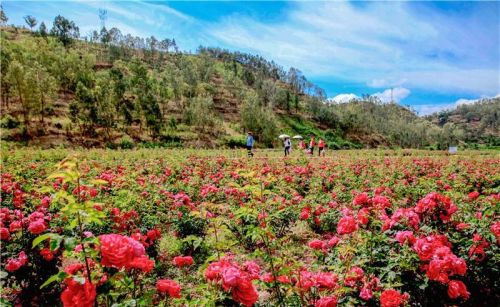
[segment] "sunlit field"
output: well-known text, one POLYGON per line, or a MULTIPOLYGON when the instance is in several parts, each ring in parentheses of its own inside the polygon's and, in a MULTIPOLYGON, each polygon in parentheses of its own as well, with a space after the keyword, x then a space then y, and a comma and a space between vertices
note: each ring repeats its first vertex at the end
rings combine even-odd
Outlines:
POLYGON ((126 150, 68 150, 4 149, 2 153, 0 230, 1 250, 2 304, 17 306, 157 306, 406 306, 494 306, 499 302, 500 182, 500 157, 498 151, 461 151, 453 156, 442 151, 378 150, 328 151, 325 157, 310 157, 297 150, 287 159, 279 150, 256 150, 254 158, 247 158, 246 150, 176 150, 154 149, 126 150))

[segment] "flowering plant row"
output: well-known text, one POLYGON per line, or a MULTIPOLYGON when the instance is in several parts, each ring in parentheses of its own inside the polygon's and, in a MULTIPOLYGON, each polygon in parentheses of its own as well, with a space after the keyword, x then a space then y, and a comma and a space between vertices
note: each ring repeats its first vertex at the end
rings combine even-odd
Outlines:
POLYGON ((334 158, 317 159, 268 157, 251 159, 199 153, 187 156, 172 150, 167 157, 156 151, 80 153, 61 160, 59 152, 25 150, 10 154, 2 165, 0 222, 2 305, 82 306, 326 306, 379 305, 384 307, 433 305, 493 306, 499 299, 500 187, 500 159, 491 154, 454 156, 430 156, 425 152, 414 152, 409 155, 375 151, 367 155, 342 152, 334 158))

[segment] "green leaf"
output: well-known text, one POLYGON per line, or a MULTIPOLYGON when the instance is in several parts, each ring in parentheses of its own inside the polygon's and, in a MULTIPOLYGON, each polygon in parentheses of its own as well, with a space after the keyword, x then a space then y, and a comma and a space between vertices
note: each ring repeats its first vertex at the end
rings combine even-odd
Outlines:
POLYGON ((0 272, 0 280, 1 280, 7 277, 8 275, 8 273, 2 270, 0 272))
POLYGON ((108 184, 108 181, 107 181, 100 179, 92 179, 94 180, 90 180, 90 183, 95 186, 99 186, 108 184))
MULTIPOLYGON (((42 242, 50 238, 51 239, 58 241, 60 245, 60 243, 62 239, 62 236, 52 233, 48 233, 41 235, 34 239, 32 243, 32 248, 36 247, 37 246, 42 242)), ((52 246, 52 243, 51 244, 52 246)))
POLYGON ((57 236, 53 238, 52 237, 50 243, 50 247, 51 251, 58 249, 62 241, 63 237, 61 236, 57 236))
POLYGON ((4 298, 0 298, 0 307, 10 307, 13 305, 5 299, 4 298))
POLYGON ((53 191, 53 188, 50 186, 44 186, 39 189, 38 188, 38 192, 41 194, 44 194, 49 193, 53 191))
POLYGON ((64 240, 64 246, 65 250, 70 251, 74 250, 75 246, 76 246, 76 242, 75 238, 71 237, 66 237, 64 240))
POLYGON ((48 179, 52 179, 61 178, 59 177, 65 178, 67 177, 67 173, 63 172, 57 172, 52 174, 47 177, 48 179))
POLYGON ((58 273, 54 275, 53 275, 43 283, 40 287, 40 289, 41 289, 54 282, 59 282, 63 280, 69 275, 63 271, 62 271, 58 273))

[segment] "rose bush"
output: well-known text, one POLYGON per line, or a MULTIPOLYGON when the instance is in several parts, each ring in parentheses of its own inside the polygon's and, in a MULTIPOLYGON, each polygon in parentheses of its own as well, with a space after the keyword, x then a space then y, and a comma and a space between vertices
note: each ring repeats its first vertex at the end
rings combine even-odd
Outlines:
POLYGON ((1 196, 0 221, 2 305, 79 306, 166 306, 242 305, 247 306, 333 306, 372 305, 389 306, 422 305, 494 306, 500 299, 500 284, 498 276, 500 232, 499 208, 500 196, 500 159, 492 153, 477 152, 448 156, 433 152, 412 151, 409 156, 393 151, 363 151, 335 153, 335 158, 307 159, 298 156, 283 160, 274 156, 247 158, 234 156, 234 152, 141 150, 131 151, 87 151, 68 158, 65 150, 38 151, 25 149, 8 152, 1 168, 1 196))

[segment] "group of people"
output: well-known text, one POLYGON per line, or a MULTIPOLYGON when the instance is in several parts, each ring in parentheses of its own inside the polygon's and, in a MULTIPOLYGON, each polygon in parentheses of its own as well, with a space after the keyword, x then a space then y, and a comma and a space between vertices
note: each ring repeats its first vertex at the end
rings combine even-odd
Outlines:
MULTIPOLYGON (((308 148, 302 138, 298 145, 299 150, 301 150, 312 156, 314 155, 314 150, 316 146, 316 141, 315 137, 312 133, 308 148)), ((246 145, 248 157, 253 157, 253 152, 252 150, 255 142, 252 131, 247 133, 246 145)), ((289 155, 292 147, 291 138, 287 137, 283 140, 284 150, 285 157, 289 155)), ((318 156, 324 156, 326 144, 323 139, 320 138, 317 145, 318 147, 318 156)))
MULTIPOLYGON (((325 142, 321 137, 316 145, 316 141, 314 134, 311 134, 311 137, 308 148, 306 144, 303 139, 300 139, 298 146, 299 149, 307 153, 307 154, 314 155, 314 151, 316 146, 317 145, 318 147, 318 156, 324 156, 325 154, 325 150, 326 144, 325 142)), ((289 155, 291 146, 291 142, 289 138, 286 138, 284 142, 285 152, 285 156, 289 155)))

